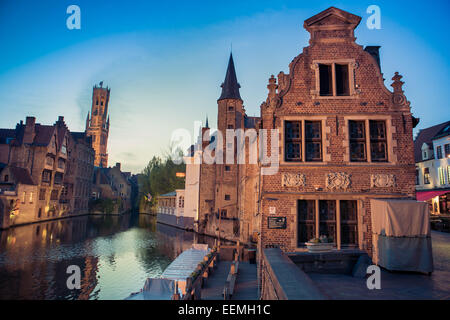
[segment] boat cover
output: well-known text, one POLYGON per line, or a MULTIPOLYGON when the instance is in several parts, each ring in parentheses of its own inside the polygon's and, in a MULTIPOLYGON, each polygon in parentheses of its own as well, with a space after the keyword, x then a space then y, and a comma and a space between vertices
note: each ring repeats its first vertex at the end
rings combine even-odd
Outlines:
POLYGON ((145 283, 144 287, 140 292, 131 294, 126 300, 171 300, 172 297, 175 291, 175 281, 173 280, 166 279, 148 278, 145 283))
POLYGON ((210 249, 204 250, 196 250, 195 248, 191 248, 181 253, 165 270, 161 276, 161 278, 175 280, 186 280, 196 269, 199 263, 203 261, 204 257, 210 252, 210 249))

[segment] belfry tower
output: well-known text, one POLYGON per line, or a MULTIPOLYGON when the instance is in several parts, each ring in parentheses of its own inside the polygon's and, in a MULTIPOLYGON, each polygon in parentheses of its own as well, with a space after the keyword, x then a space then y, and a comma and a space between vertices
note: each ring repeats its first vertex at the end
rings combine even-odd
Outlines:
POLYGON ((94 165, 98 167, 107 167, 108 160, 107 147, 107 143, 108 139, 110 122, 108 114, 108 108, 110 93, 110 87, 103 88, 103 80, 98 87, 96 84, 93 89, 92 104, 91 113, 87 115, 86 124, 86 135, 92 137, 92 146, 95 151, 95 158, 94 165))

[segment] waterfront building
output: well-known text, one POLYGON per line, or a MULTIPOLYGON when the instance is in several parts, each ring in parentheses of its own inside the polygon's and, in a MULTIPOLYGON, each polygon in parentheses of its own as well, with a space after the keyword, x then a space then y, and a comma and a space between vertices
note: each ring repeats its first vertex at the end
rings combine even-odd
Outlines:
POLYGON ((109 100, 110 96, 110 87, 103 88, 103 82, 100 82, 99 86, 95 85, 93 89, 91 112, 87 114, 86 125, 86 135, 92 137, 92 146, 95 151, 95 160, 94 162, 95 166, 105 168, 108 166, 108 160, 107 145, 109 133, 110 121, 108 113, 109 100))
POLYGON ((3 191, 1 197, 5 202, 1 211, 4 228, 14 225, 52 219, 71 215, 88 213, 88 204, 92 182, 94 152, 90 145, 90 138, 86 138, 85 133, 71 133, 64 122, 64 118, 60 116, 54 125, 40 125, 34 117, 27 117, 25 123, 21 122, 13 129, 0 129, 0 141, 1 159, 3 163, 1 173, 3 191), (14 216, 9 213, 15 211, 14 216), (18 204, 17 210, 14 205, 18 204))
POLYGON ((13 224, 18 224, 31 222, 35 221, 35 215, 37 203, 36 198, 38 191, 37 185, 33 180, 27 169, 6 165, 0 167, 0 229, 6 228, 13 224))
MULTIPOLYGON (((37 189, 34 199, 36 203, 33 207, 34 211, 19 210, 18 215, 24 214, 27 218, 22 221, 22 218, 17 217, 10 221, 10 223, 5 223, 4 227, 14 224, 23 223, 64 216, 68 214, 70 208, 65 204, 59 203, 68 156, 67 150, 69 137, 69 130, 61 130, 58 125, 64 122, 63 117, 60 117, 55 125, 43 125, 36 123, 35 117, 27 117, 25 124, 21 121, 13 131, 6 129, 10 135, 4 141, 2 148, 7 155, 7 164, 11 167, 21 168, 27 171, 33 182, 37 185, 37 189)), ((10 210, 5 208, 1 214, 7 215, 10 210)), ((25 194, 26 199, 30 198, 32 194, 25 194)))
POLYGON ((184 203, 184 217, 188 217, 192 219, 192 226, 196 232, 198 229, 198 207, 200 191, 200 163, 202 155, 202 151, 201 148, 196 148, 194 144, 190 149, 188 156, 184 157, 184 160, 186 164, 185 192, 184 203))
MULTIPOLYGON (((326 235, 337 249, 356 248, 372 253, 372 240, 370 200, 376 198, 415 199, 415 171, 412 130, 419 121, 412 116, 410 105, 403 91, 402 75, 395 73, 392 78, 392 92, 385 86, 380 59, 379 46, 362 46, 356 43, 354 31, 361 21, 360 17, 336 8, 332 7, 304 21, 304 27, 311 35, 309 44, 289 65, 289 73, 280 72, 277 77, 270 76, 267 100, 260 105, 260 117, 247 117, 241 98, 232 55, 230 57, 227 71, 218 102, 218 129, 225 136, 226 129, 243 129, 247 134, 253 129, 278 130, 278 171, 271 175, 260 174, 268 166, 264 164, 236 164, 236 155, 234 164, 201 164, 200 169, 199 232, 217 236, 218 228, 222 237, 247 243, 257 239, 262 248, 276 246, 287 252, 304 251, 306 241, 326 235)), ((269 135, 264 149, 258 144, 258 151, 271 150, 273 141, 269 135)), ((247 160, 252 142, 250 138, 245 144, 247 160)), ((224 139, 223 149, 231 142, 224 139)))
POLYGON ((176 189, 178 190, 161 195, 157 196, 157 222, 173 226, 184 229, 193 230, 194 226, 194 218, 190 215, 185 215, 185 189, 176 189))
POLYGON ((70 203, 70 211, 73 215, 89 213, 89 202, 91 198, 93 181, 95 152, 91 145, 91 137, 88 137, 85 132, 71 132, 69 142, 69 159, 67 167, 67 172, 64 178, 64 187, 61 194, 60 203, 70 203))
POLYGON ((450 121, 445 122, 422 130, 420 130, 414 142, 414 147, 416 167, 416 183, 417 199, 421 201, 427 201, 430 205, 430 211, 434 214, 450 214, 450 121))

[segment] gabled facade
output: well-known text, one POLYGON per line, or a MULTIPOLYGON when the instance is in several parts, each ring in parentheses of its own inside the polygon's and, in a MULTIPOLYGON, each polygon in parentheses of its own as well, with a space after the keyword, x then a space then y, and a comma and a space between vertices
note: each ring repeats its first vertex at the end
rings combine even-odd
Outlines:
POLYGON ((312 239, 324 235, 332 239, 338 249, 349 248, 359 248, 371 252, 372 244, 370 198, 415 198, 412 130, 414 121, 410 109, 410 105, 403 92, 401 77, 397 72, 393 77, 392 92, 385 87, 379 61, 378 48, 370 47, 364 48, 355 42, 354 31, 362 18, 339 9, 332 7, 304 21, 304 27, 310 34, 310 45, 289 64, 289 74, 279 73, 277 81, 272 77, 269 81, 270 87, 267 101, 261 105, 261 112, 263 129, 279 129, 279 170, 277 174, 263 176, 261 188, 261 247, 276 245, 287 251, 303 250, 305 243, 312 239))
MULTIPOLYGON (((233 60, 231 56, 218 105, 218 129, 225 136, 226 129, 243 129, 247 135, 253 130, 258 131, 259 139, 253 141, 259 153, 277 157, 278 170, 271 174, 262 174, 268 166, 261 162, 251 164, 248 157, 252 140, 245 140, 246 164, 236 164, 201 164, 200 169, 199 232, 245 242, 258 241, 261 248, 277 246, 289 252, 306 250, 305 243, 314 238, 325 235, 334 243, 337 249, 357 248, 372 252, 372 240, 370 198, 415 198, 415 172, 412 130, 419 121, 411 115, 410 105, 403 91, 402 75, 394 73, 390 90, 385 86, 380 61, 379 46, 362 47, 355 42, 354 31, 362 18, 339 9, 332 7, 304 21, 304 27, 311 35, 309 44, 289 65, 289 73, 280 72, 277 77, 271 76, 268 85, 268 97, 261 105, 260 117, 251 118, 246 115, 240 94, 233 60), (278 138, 272 141, 268 133, 267 144, 261 145, 261 129, 278 130, 278 138)), ((223 141, 224 150, 230 141, 223 141)))

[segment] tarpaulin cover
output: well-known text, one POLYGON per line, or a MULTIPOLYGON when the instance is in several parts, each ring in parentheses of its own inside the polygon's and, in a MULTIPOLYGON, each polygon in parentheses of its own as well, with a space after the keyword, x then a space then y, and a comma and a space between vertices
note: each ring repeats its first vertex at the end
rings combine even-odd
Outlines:
POLYGON ((373 249, 374 257, 373 262, 378 265, 392 271, 410 271, 428 273, 433 271, 432 246, 430 237, 389 237, 373 234, 373 249))
POLYGON ((430 231, 429 212, 427 203, 411 200, 371 199, 371 215, 373 239, 373 262, 389 270, 400 271, 432 272, 433 268, 432 249, 430 231))
POLYGON ((380 235, 401 237, 404 236, 429 236, 430 234, 429 211, 427 203, 410 200, 378 199, 371 199, 371 208, 372 232, 380 235))

